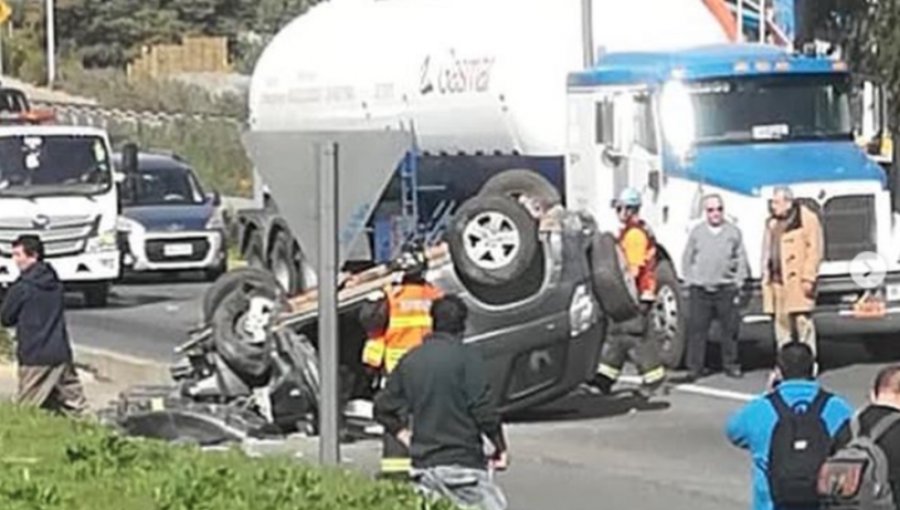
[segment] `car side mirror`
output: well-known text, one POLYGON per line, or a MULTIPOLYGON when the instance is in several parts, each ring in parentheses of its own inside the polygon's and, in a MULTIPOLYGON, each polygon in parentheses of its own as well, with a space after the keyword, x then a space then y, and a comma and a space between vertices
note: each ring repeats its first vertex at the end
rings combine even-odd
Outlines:
POLYGON ((210 193, 208 193, 207 198, 210 204, 216 207, 220 206, 222 202, 221 195, 216 189, 210 193))
POLYGON ((618 166, 626 156, 620 149, 609 146, 605 146, 602 152, 602 157, 613 166, 618 166))

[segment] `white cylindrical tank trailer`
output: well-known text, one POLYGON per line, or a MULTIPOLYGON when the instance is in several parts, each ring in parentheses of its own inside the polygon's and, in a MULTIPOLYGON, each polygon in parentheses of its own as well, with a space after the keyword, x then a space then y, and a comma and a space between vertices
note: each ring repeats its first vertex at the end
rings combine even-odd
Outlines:
MULTIPOLYGON (((553 156, 566 153, 566 74, 582 68, 581 0, 333 0, 321 3, 283 29, 266 48, 254 72, 250 93, 251 130, 347 130, 414 126, 420 150, 432 153, 512 153, 553 156)), ((602 52, 666 49, 727 42, 726 32, 702 0, 593 0, 593 41, 602 52)))

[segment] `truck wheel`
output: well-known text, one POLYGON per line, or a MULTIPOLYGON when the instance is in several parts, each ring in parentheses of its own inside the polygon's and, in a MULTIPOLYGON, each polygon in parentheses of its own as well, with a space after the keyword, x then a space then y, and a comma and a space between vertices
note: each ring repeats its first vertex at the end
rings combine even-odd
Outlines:
POLYGON ((609 233, 596 232, 592 237, 589 253, 592 276, 593 289, 606 315, 611 319, 617 322, 624 322, 637 316, 640 312, 637 288, 633 277, 628 273, 623 255, 615 238, 609 233))
POLYGON ((448 233, 448 241, 454 265, 462 276, 480 284, 496 286, 507 284, 522 275, 530 266, 538 248, 537 225, 535 221, 523 207, 510 198, 503 196, 477 196, 465 202, 456 212, 448 233))
POLYGON ((98 284, 93 284, 83 291, 83 295, 85 306, 89 308, 102 308, 108 306, 108 301, 110 286, 106 283, 100 283, 98 284))
POLYGON ((522 196, 533 199, 540 210, 531 212, 536 213, 547 210, 561 203, 561 197, 558 190, 548 181, 537 172, 525 169, 515 169, 501 172, 488 180, 480 189, 479 195, 506 195, 517 199, 522 196))
POLYGON ((660 262, 657 271, 657 297, 653 312, 654 324, 660 334, 660 353, 664 363, 668 367, 674 369, 679 367, 682 363, 685 350, 686 334, 686 304, 680 289, 680 284, 670 261, 666 260, 660 262))
POLYGON ((302 288, 302 279, 300 270, 293 255, 294 251, 290 238, 283 230, 276 235, 269 257, 271 271, 278 283, 291 295, 298 293, 302 288))
POLYGON ((257 230, 251 233, 243 254, 245 260, 248 266, 261 269, 265 269, 266 267, 262 237, 257 230))
POLYGON ((215 311, 219 306, 223 299, 237 289, 246 286, 265 289, 274 289, 278 291, 280 296, 283 296, 283 291, 273 276, 269 272, 257 268, 249 267, 239 269, 226 273, 220 277, 209 287, 204 295, 202 306, 202 321, 205 323, 211 320, 215 311))

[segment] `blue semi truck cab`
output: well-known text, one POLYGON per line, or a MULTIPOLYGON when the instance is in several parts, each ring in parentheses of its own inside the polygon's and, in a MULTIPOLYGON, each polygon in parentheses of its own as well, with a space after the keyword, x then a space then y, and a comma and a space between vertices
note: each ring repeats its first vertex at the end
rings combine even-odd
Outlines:
MULTIPOLYGON (((854 143, 850 113, 851 77, 846 63, 816 55, 799 54, 765 45, 721 45, 669 52, 647 53, 612 53, 602 56, 595 67, 568 75, 568 152, 565 157, 566 207, 590 211, 605 230, 618 228, 610 202, 624 187, 635 187, 643 192, 643 215, 657 234, 664 260, 660 268, 659 322, 670 334, 673 350, 682 348, 685 327, 681 258, 690 228, 703 220, 701 197, 712 192, 723 196, 727 216, 743 231, 752 277, 749 287, 759 291, 765 219, 769 216, 769 200, 776 186, 790 185, 796 196, 819 214, 825 235, 815 319, 818 326, 830 335, 897 332, 900 328, 900 272, 897 224, 884 171, 854 143), (859 267, 861 253, 874 253, 871 270, 859 267), (854 276, 862 271, 877 275, 862 287, 854 276)), ((772 335, 770 318, 763 314, 758 291, 743 313, 742 338, 772 335)))

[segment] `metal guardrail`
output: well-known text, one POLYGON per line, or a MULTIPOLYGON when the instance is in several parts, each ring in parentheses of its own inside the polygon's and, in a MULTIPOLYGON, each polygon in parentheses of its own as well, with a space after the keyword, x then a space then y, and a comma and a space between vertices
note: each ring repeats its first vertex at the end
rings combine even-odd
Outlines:
POLYGON ((110 120, 118 122, 138 122, 159 125, 166 123, 186 120, 200 122, 217 122, 232 123, 238 128, 244 123, 235 117, 197 113, 185 113, 137 110, 131 110, 90 105, 42 101, 33 101, 35 106, 54 109, 58 119, 62 122, 78 125, 87 125, 105 128, 110 120))

